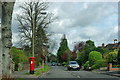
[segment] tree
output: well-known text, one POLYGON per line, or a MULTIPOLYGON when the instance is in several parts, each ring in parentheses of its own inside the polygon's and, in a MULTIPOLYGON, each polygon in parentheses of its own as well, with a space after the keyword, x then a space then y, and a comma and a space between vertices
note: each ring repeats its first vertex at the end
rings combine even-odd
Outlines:
POLYGON ((35 39, 34 37, 35 43, 35 56, 43 56, 43 49, 47 51, 44 52, 47 53, 48 51, 48 49, 46 49, 50 46, 48 46, 48 42, 49 38, 48 37, 50 34, 47 33, 46 28, 48 28, 49 24, 50 24, 57 18, 54 18, 52 13, 46 13, 43 17, 43 12, 48 9, 49 5, 49 3, 47 2, 27 2, 22 6, 19 7, 22 9, 22 13, 23 13, 22 15, 18 14, 17 16, 17 20, 19 23, 19 32, 21 33, 20 35, 22 40, 20 41, 24 41, 24 45, 28 45, 28 46, 32 47, 32 38, 31 34, 32 35, 31 33, 33 32, 33 20, 34 18, 35 32, 35 39))
POLYGON ((120 66, 120 47, 118 53, 117 58, 117 62, 120 66))
POLYGON ((74 48, 72 53, 71 60, 75 60, 77 58, 77 54, 78 52, 82 52, 83 51, 85 47, 85 43, 83 42, 79 42, 75 44, 74 48))
POLYGON ((57 58, 59 62, 63 62, 63 60, 62 56, 64 52, 68 49, 69 49, 67 40, 65 35, 64 33, 62 40, 61 38, 60 46, 57 53, 57 58))
POLYGON ((76 43, 73 50, 73 51, 77 52, 75 51, 79 50, 77 51, 82 52, 83 51, 85 47, 85 43, 82 41, 77 43, 76 43))
POLYGON ((0 33, 1 31, 1 36, 0 45, 1 43, 0 48, 0 63, 1 61, 0 70, 0 74, 1 78, 3 76, 9 77, 10 73, 11 75, 12 69, 12 58, 10 52, 11 54, 12 39, 11 25, 12 19, 12 15, 14 6, 14 2, 7 2, 4 0, 1 1, 1 0, 0 1, 0 14, 2 14, 2 16, 0 16, 1 20, 1 26, 0 33))
POLYGON ((49 57, 50 61, 51 62, 56 62, 56 55, 52 54, 51 53, 49 57))
POLYGON ((114 51, 109 53, 108 56, 108 62, 114 64, 118 63, 117 62, 117 60, 118 50, 114 50, 114 51))
POLYGON ((62 55, 63 62, 67 62, 70 61, 71 57, 71 52, 68 48, 62 55))
POLYGON ((77 55, 77 62, 81 65, 83 65, 85 62, 85 55, 84 51, 80 52, 78 50, 77 55))
POLYGON ((99 47, 96 47, 94 50, 99 52, 103 55, 110 52, 108 49, 99 47))
POLYGON ((85 49, 84 47, 85 55, 85 61, 89 60, 88 59, 89 54, 92 50, 93 52, 95 48, 96 48, 93 41, 89 40, 87 42, 86 40, 85 49))
POLYGON ((89 58, 90 66, 94 65, 97 61, 102 61, 102 56, 100 52, 95 51, 91 51, 89 55, 89 58))

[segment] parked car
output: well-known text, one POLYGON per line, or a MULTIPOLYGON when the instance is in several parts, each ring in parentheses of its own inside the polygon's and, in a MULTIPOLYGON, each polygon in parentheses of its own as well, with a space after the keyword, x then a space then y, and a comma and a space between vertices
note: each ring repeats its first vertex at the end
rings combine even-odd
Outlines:
POLYGON ((67 69, 68 70, 80 70, 80 67, 76 61, 69 61, 69 63, 67 69))
POLYGON ((55 64, 57 63, 53 62, 52 61, 51 66, 55 66, 55 64))
POLYGON ((59 63, 57 63, 57 66, 61 66, 61 64, 59 63))

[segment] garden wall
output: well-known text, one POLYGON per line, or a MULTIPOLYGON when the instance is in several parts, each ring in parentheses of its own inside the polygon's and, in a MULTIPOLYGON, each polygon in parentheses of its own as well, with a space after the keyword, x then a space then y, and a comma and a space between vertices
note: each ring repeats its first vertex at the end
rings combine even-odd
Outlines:
POLYGON ((114 68, 112 67, 112 63, 111 62, 108 66, 108 71, 119 71, 120 69, 120 68, 116 68, 118 67, 114 68))

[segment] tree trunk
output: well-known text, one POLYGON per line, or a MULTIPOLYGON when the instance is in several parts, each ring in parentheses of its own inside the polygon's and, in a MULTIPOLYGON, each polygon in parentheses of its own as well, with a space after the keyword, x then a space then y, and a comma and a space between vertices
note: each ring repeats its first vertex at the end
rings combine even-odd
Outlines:
POLYGON ((12 37, 11 27, 12 15, 14 4, 14 2, 3 2, 2 7, 2 21, 1 26, 2 24, 1 29, 1 39, 2 43, 1 41, 2 45, 2 50, 1 54, 0 59, 2 59, 2 76, 10 76, 10 75, 12 71, 12 66, 11 68, 12 64, 11 51, 12 41, 11 43, 12 37))
POLYGON ((0 3, 0 80, 2 77, 2 47, 1 34, 1 24, 2 12, 2 5, 0 3))

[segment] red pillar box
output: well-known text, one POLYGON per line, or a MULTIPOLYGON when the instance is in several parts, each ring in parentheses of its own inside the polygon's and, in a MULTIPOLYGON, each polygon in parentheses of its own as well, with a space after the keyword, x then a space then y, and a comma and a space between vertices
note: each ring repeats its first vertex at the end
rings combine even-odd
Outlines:
POLYGON ((34 74, 34 65, 35 57, 30 57, 30 74, 34 74))

